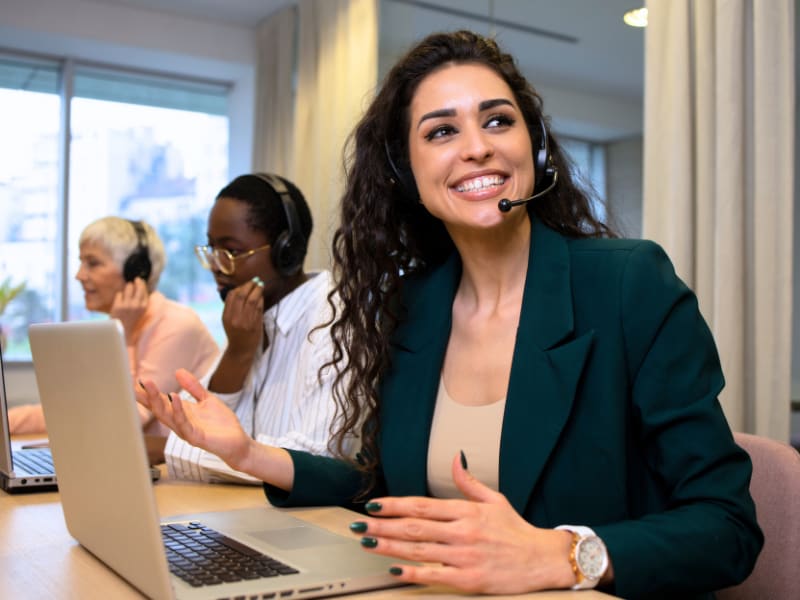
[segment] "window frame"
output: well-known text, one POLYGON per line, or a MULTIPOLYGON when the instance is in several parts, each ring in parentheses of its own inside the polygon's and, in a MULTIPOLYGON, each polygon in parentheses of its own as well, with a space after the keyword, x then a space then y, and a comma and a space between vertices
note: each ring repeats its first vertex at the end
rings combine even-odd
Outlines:
MULTIPOLYGON (((228 172, 234 171, 233 158, 237 152, 231 147, 232 131, 241 125, 234 123, 235 106, 243 99, 234 97, 235 81, 200 77, 188 74, 142 68, 129 65, 85 59, 70 55, 56 55, 0 46, 0 60, 39 63, 56 68, 57 74, 56 94, 59 98, 60 107, 57 149, 56 232, 53 244, 55 255, 54 291, 56 296, 51 317, 56 321, 66 321, 69 317, 69 287, 70 283, 69 248, 71 145, 70 133, 72 98, 97 98, 97 96, 75 94, 75 80, 82 70, 88 73, 98 72, 155 81, 176 81, 187 86, 207 87, 225 93, 227 109, 223 115, 228 118, 228 172)), ((32 358, 7 357, 4 353, 3 361, 7 364, 32 365, 32 358)), ((10 87, 6 89, 25 89, 10 87)))

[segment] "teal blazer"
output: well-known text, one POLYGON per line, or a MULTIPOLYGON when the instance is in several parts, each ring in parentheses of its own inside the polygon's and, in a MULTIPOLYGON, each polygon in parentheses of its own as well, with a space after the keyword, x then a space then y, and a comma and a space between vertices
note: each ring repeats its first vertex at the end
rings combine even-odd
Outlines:
MULTIPOLYGON (((625 598, 694 597, 740 582, 750 573, 763 542, 749 490, 751 464, 747 454, 735 444, 717 398, 724 382, 715 345, 692 292, 680 281, 661 247, 642 240, 567 239, 533 219, 529 264, 507 396, 500 449, 499 488, 521 516, 540 528, 568 524, 591 526, 606 543, 614 567, 615 583, 610 592, 625 598)), ((452 303, 461 275, 461 262, 456 254, 441 266, 406 282, 404 293, 405 317, 394 337, 392 365, 381 384, 379 484, 370 496, 428 495, 426 468, 429 436, 440 374, 450 332, 452 303)), ((353 500, 363 482, 360 474, 344 462, 291 450, 296 478, 290 494, 265 485, 268 499, 277 506, 340 505, 363 511, 353 500)))

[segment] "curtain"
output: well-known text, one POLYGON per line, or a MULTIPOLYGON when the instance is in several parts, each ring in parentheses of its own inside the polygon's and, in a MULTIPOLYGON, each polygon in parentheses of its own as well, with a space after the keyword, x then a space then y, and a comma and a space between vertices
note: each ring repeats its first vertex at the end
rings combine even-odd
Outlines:
POLYGON ((702 311, 715 336, 727 384, 720 399, 732 429, 788 441, 790 429, 792 258, 794 134, 794 0, 647 0, 648 22, 645 37, 645 103, 643 235, 662 244, 672 259, 679 275, 697 294, 702 311))
POLYGON ((298 4, 299 18, 299 44, 297 90, 294 118, 294 150, 291 177, 303 191, 310 205, 315 224, 306 264, 307 268, 325 268, 329 266, 332 235, 339 218, 339 203, 343 188, 343 150, 345 141, 371 99, 377 79, 378 35, 377 0, 300 0, 298 4))
POLYGON ((286 176, 290 171, 292 157, 294 92, 293 87, 293 75, 295 67, 296 9, 290 6, 269 17, 259 24, 256 33, 257 52, 256 61, 256 99, 253 167, 255 171, 270 172, 286 176))

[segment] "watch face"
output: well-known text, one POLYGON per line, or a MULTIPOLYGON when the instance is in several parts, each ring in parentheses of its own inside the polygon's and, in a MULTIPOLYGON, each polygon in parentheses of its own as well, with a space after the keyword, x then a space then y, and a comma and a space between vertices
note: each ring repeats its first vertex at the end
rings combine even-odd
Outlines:
POLYGON ((584 577, 588 579, 597 580, 604 574, 608 564, 607 553, 605 546, 600 538, 595 536, 583 538, 577 543, 575 554, 575 560, 584 577))

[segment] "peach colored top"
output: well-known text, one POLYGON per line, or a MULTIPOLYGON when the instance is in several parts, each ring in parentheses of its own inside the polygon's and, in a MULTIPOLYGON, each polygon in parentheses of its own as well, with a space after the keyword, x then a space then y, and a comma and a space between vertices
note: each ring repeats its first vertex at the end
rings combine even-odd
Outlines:
MULTIPOLYGON (((137 325, 131 338, 127 340, 130 366, 134 384, 140 379, 151 379, 165 392, 178 392, 179 388, 173 373, 179 368, 185 368, 199 378, 213 365, 219 353, 219 348, 210 333, 197 314, 189 307, 168 299, 159 292, 155 292, 150 295, 147 309, 137 325)), ((8 410, 11 434, 46 433, 46 426, 41 405, 17 406, 8 410)), ((147 434, 164 435, 168 433, 165 427, 154 420, 144 429, 147 434)))

